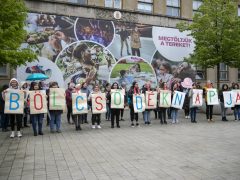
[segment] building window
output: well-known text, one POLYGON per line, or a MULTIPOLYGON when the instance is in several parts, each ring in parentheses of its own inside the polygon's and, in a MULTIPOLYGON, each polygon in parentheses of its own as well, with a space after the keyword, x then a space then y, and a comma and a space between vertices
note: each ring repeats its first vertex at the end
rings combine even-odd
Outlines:
POLYGON ((204 68, 200 66, 196 66, 196 80, 206 80, 206 68, 204 68))
POLYGON ((202 5, 202 0, 193 0, 193 15, 198 12, 199 7, 202 5))
POLYGON ((167 13, 165 13, 169 16, 173 16, 180 17, 180 0, 167 0, 167 13))
POLYGON ((73 3, 84 5, 87 5, 87 0, 68 0, 68 2, 73 3))
POLYGON ((238 69, 238 81, 240 81, 240 69, 238 69))
POLYGON ((238 16, 240 16, 240 6, 238 6, 238 16))
POLYGON ((153 9, 153 0, 138 0, 138 6, 137 4, 138 11, 150 13, 152 13, 153 9))
POLYGON ((7 67, 7 65, 3 65, 5 66, 0 66, 0 76, 8 76, 7 67))
POLYGON ((105 7, 115 8, 120 9, 122 8, 122 1, 120 0, 105 0, 105 7))
POLYGON ((228 80, 228 66, 223 63, 220 63, 220 71, 219 69, 220 73, 219 71, 220 76, 220 80, 228 80))

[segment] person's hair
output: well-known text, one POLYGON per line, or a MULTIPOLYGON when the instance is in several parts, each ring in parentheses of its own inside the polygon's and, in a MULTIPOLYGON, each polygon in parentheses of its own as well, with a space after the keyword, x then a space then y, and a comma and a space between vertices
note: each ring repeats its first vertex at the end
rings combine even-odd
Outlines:
POLYGON ((88 48, 87 44, 83 43, 81 44, 76 47, 75 48, 73 52, 73 57, 77 58, 78 59, 82 59, 82 52, 88 49, 88 48))
POLYGON ((132 88, 134 88, 134 87, 137 82, 135 80, 132 84, 132 88))
POLYGON ((3 91, 9 88, 10 87, 6 84, 2 86, 1 91, 3 91))
POLYGON ((160 88, 164 88, 164 84, 167 82, 161 82, 160 84, 160 88))
POLYGON ((51 88, 54 86, 58 86, 59 87, 57 82, 53 81, 55 82, 50 82, 52 83, 48 86, 51 88))
POLYGON ((239 84, 238 83, 234 83, 233 87, 231 88, 234 89, 239 89, 239 84))
POLYGON ((110 86, 110 83, 106 83, 105 88, 106 91, 107 89, 107 87, 110 86))
POLYGON ((229 88, 227 84, 223 84, 222 86, 222 90, 226 90, 224 88, 225 86, 227 91, 228 89, 229 88))
POLYGON ((162 64, 161 64, 168 72, 170 75, 172 73, 172 69, 170 64, 167 62, 162 62, 162 64))
POLYGON ((39 89, 39 90, 43 90, 42 89, 40 85, 40 83, 36 82, 31 82, 30 87, 29 91, 30 89, 30 91, 34 90, 34 86, 37 85, 38 85, 39 89))
POLYGON ((111 87, 111 89, 113 89, 115 84, 117 84, 117 89, 119 89, 119 84, 116 82, 114 82, 111 87))

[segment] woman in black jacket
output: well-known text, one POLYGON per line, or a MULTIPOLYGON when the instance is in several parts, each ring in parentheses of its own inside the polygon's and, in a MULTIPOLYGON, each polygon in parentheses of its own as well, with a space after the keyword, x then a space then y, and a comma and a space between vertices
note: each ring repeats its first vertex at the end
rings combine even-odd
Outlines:
POLYGON ((222 121, 228 121, 226 118, 226 112, 227 108, 225 108, 224 103, 224 98, 223 93, 224 91, 228 91, 229 89, 227 84, 223 84, 222 87, 222 88, 219 92, 219 96, 221 108, 222 121))
MULTIPOLYGON (((117 128, 120 128, 119 121, 120 113, 120 109, 112 108, 110 106, 111 111, 110 109, 111 115, 111 128, 114 128, 114 122, 115 120, 114 120, 116 116, 116 121, 117 128)), ((111 89, 120 89, 118 83, 116 82, 114 82, 111 87, 111 89)), ((111 101, 111 94, 110 96, 110 103, 111 101)))

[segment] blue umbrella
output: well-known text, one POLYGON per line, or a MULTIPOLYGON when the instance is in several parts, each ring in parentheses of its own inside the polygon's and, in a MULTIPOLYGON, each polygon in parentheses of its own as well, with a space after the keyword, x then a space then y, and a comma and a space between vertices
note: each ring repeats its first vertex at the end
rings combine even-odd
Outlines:
POLYGON ((29 75, 26 80, 32 81, 39 80, 44 80, 50 78, 44 74, 40 73, 34 73, 30 75, 29 75))

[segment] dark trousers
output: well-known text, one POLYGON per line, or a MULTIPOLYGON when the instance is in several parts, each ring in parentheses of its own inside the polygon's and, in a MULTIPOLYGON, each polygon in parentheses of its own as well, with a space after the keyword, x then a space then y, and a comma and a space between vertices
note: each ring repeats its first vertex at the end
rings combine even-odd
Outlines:
POLYGON ((0 115, 1 122, 1 126, 2 130, 6 130, 8 126, 9 122, 9 117, 5 114, 3 113, 5 112, 1 112, 0 115))
POLYGON ((131 48, 132 52, 132 55, 135 56, 139 56, 140 58, 140 49, 138 48, 131 48))
POLYGON ((24 110, 23 118, 23 122, 24 124, 22 125, 27 126, 28 114, 28 108, 25 107, 24 110))
POLYGON ((67 106, 67 119, 70 124, 70 117, 71 115, 73 122, 74 120, 72 112, 72 106, 67 106))
POLYGON ((80 125, 83 120, 83 118, 84 114, 75 114, 74 116, 73 114, 75 125, 76 127, 80 127, 80 125))
POLYGON ((20 130, 22 126, 22 114, 9 114, 9 116, 11 128, 12 131, 15 131, 15 121, 17 126, 17 131, 21 131, 20 130))
POLYGON ((87 120, 87 113, 85 114, 81 114, 80 117, 80 121, 83 125, 83 123, 88 123, 87 120))
POLYGON ((122 120, 124 113, 124 109, 120 109, 120 114, 122 120))
POLYGON ((111 109, 111 126, 114 127, 114 120, 116 116, 116 121, 117 127, 119 127, 119 123, 120 109, 111 109))
POLYGON ((161 124, 162 122, 166 122, 166 113, 167 109, 165 108, 159 108, 159 114, 160 118, 159 116, 160 120, 161 124))
POLYGON ((206 104, 206 118, 208 119, 212 119, 213 111, 213 105, 207 105, 207 102, 206 104))
POLYGON ((134 113, 134 108, 132 104, 130 107, 130 116, 132 124, 135 118, 136 122, 138 122, 138 113, 134 113))
POLYGON ((101 114, 92 114, 92 125, 95 125, 96 122, 98 126, 99 124, 100 126, 100 122, 101 114))
POLYGON ((190 108, 190 116, 191 114, 190 118, 191 116, 191 122, 196 122, 196 115, 197 107, 194 107, 190 108))
POLYGON ((32 114, 34 115, 30 115, 32 120, 32 125, 34 133, 38 133, 36 132, 41 133, 42 133, 42 126, 43 122, 44 114, 32 114), (37 129, 38 126, 38 131, 37 129))
POLYGON ((190 112, 189 108, 185 108, 184 110, 185 114, 185 116, 189 116, 189 112, 190 112))

